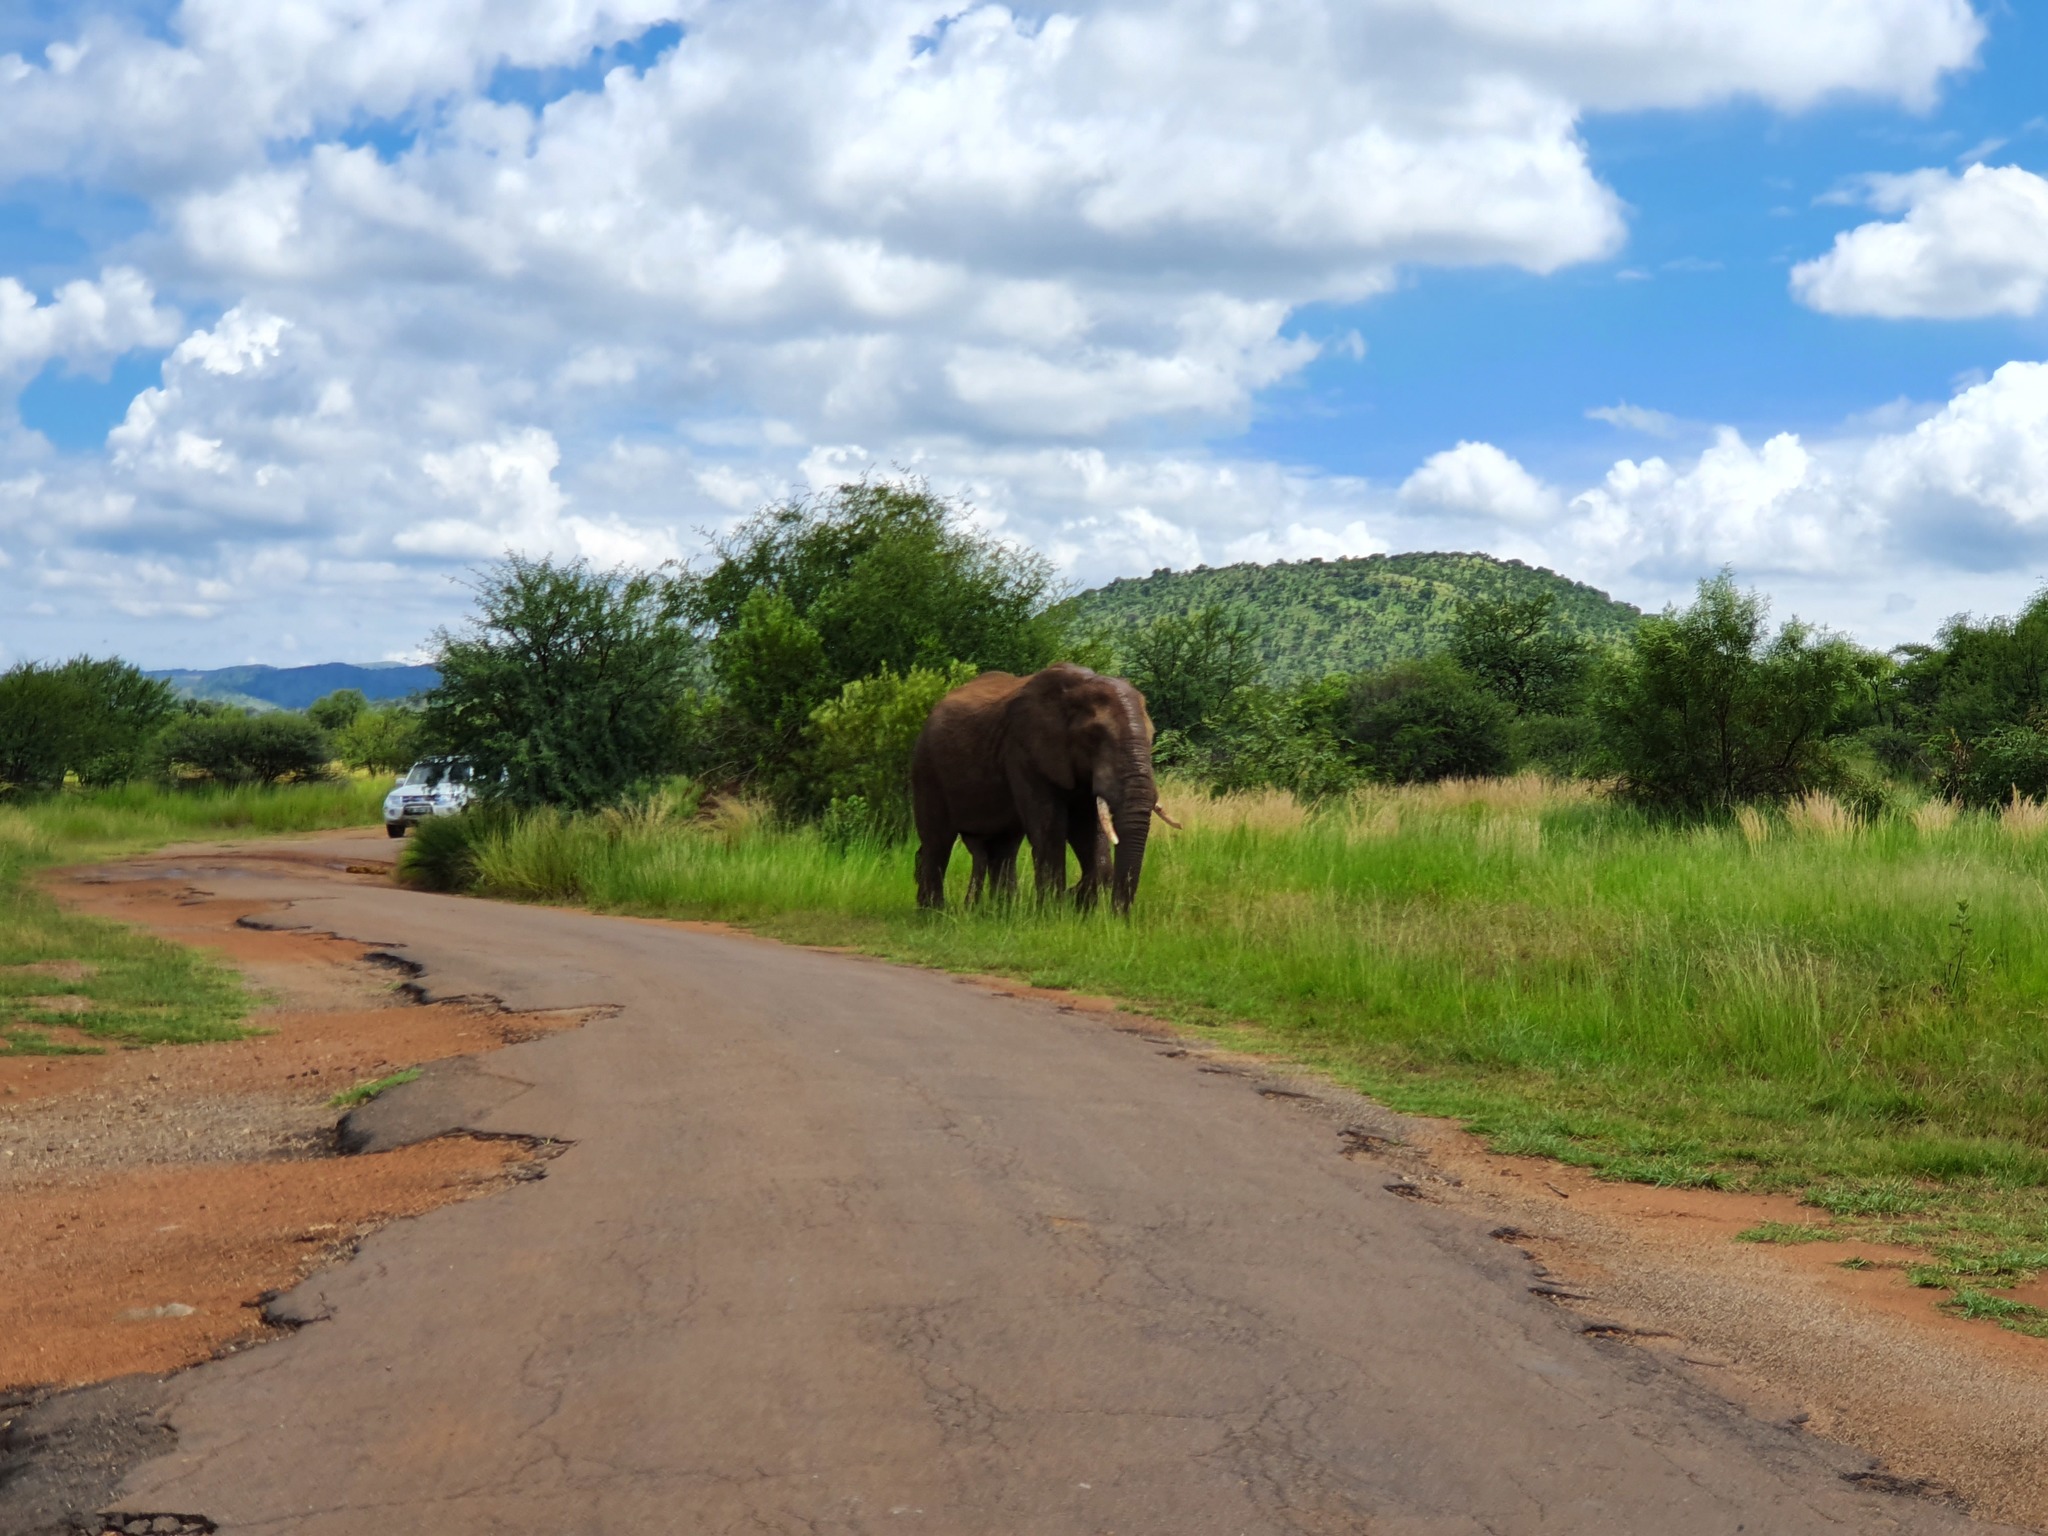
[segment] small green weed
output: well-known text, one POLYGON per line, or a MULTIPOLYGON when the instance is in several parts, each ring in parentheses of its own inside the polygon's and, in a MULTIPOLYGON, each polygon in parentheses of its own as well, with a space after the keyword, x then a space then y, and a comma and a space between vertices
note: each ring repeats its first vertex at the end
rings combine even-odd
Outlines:
POLYGON ((338 1109, 353 1107, 369 1101, 388 1090, 416 1080, 422 1074, 417 1067, 402 1070, 379 1079, 362 1083, 336 1094, 328 1101, 329 1107, 338 1109))
POLYGON ((2010 1330, 2035 1337, 2048 1338, 2048 1310, 2000 1297, 1972 1288, 1965 1288, 1940 1305, 1941 1310, 1965 1319, 1992 1321, 2010 1330))
POLYGON ((1824 1210, 1835 1216, 1866 1217, 1903 1215, 1924 1210, 1930 1200, 1930 1194, 1902 1180, 1883 1179, 1879 1180, 1824 1185, 1807 1191, 1801 1202, 1824 1210))
POLYGON ((1839 1261, 1837 1267, 1857 1271, 1868 1270, 1879 1267, 1870 1260, 1860 1257, 1851 1257, 1839 1261))
POLYGON ((1736 1241, 1772 1244, 1793 1245, 1824 1241, 1838 1240, 1838 1235, 1826 1229, 1801 1224, 1767 1221, 1736 1234, 1736 1241))

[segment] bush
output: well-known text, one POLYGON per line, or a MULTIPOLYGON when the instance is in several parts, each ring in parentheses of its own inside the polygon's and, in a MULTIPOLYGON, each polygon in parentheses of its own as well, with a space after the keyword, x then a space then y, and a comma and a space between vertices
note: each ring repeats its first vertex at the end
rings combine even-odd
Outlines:
POLYGON ((1262 668, 1256 652, 1259 628, 1245 611, 1212 605, 1182 614, 1166 614, 1141 627, 1125 643, 1125 664, 1130 681, 1144 694, 1150 716, 1159 731, 1191 736, 1210 730, 1238 689, 1256 683, 1262 668))
POLYGON ((1458 612, 1449 653, 1468 675, 1520 715, 1569 713, 1588 660, 1584 641, 1555 627, 1556 593, 1543 592, 1529 598, 1475 598, 1464 603, 1458 612))
POLYGON ((415 827, 401 854, 398 871, 401 882, 421 889, 456 894, 473 888, 477 880, 477 847, 486 837, 510 824, 510 815, 501 809, 474 806, 458 815, 430 817, 415 827))
POLYGON ((1598 722, 1589 714, 1528 714, 1509 721, 1505 737, 1511 766, 1516 769, 1533 769, 1554 778, 1589 778, 1602 776, 1608 761, 1598 722))
POLYGON ((171 686, 115 658, 80 657, 59 665, 23 663, 0 675, 0 790, 46 790, 60 787, 69 773, 89 786, 102 787, 124 782, 139 772, 150 738, 177 709, 171 686))
POLYGON ((1773 638, 1766 630, 1767 603, 1757 593, 1739 591, 1727 572, 1701 583, 1693 607, 1645 619, 1597 680, 1593 707, 1626 792, 1643 803, 1670 810, 1724 809, 1750 800, 1776 800, 1835 785, 1842 767, 1829 738, 1844 726, 1867 695, 1879 663, 1847 641, 1790 620, 1773 638))
POLYGON ((992 538, 971 523, 968 510, 913 480, 898 484, 861 482, 761 511, 719 545, 715 567, 689 584, 689 617, 714 635, 708 658, 722 700, 710 716, 715 758, 704 769, 760 782, 779 800, 806 798, 797 765, 812 714, 854 680, 969 664, 975 669, 1030 673, 1072 652, 1069 619, 1044 558, 992 538))
POLYGON ((482 576, 477 586, 478 609, 467 635, 437 634, 440 682, 428 695, 421 736, 424 747, 473 760, 480 780, 515 805, 589 809, 617 802, 677 767, 696 643, 685 618, 683 584, 661 573, 591 570, 583 560, 565 565, 511 556, 482 576))
POLYGON ((2023 799, 2048 799, 2048 734, 2036 726, 2011 726, 1992 732, 1970 743, 1952 738, 1949 759, 1935 775, 1936 790, 1944 796, 1976 807, 2003 805, 2016 795, 2023 799))
POLYGON ((421 750, 421 717, 418 711, 402 704, 366 708, 356 713, 335 733, 333 745, 338 758, 353 768, 390 772, 403 769, 423 754, 421 750))
POLYGON ((367 697, 359 689, 345 688, 330 693, 316 700, 306 708, 306 715, 324 731, 340 732, 350 725, 369 708, 367 697))
POLYGON ((225 713, 188 715, 171 725, 158 740, 155 749, 161 774, 171 780, 199 780, 231 785, 315 781, 329 777, 330 749, 324 733, 305 715, 280 712, 260 715, 225 713))
POLYGON ((844 827, 862 818, 876 835, 888 841, 904 836, 911 826, 910 764, 915 742, 933 706, 946 694, 978 675, 972 666, 960 662, 946 669, 914 668, 901 677, 888 672, 846 684, 837 697, 819 707, 809 720, 809 795, 819 809, 837 808, 834 825, 844 827))
POLYGON ((1263 788, 1283 789, 1310 800, 1343 793, 1356 785, 1362 776, 1341 733, 1348 718, 1350 679, 1338 676, 1288 689, 1254 685, 1239 688, 1218 714, 1211 717, 1200 739, 1164 732, 1155 744, 1154 763, 1161 771, 1176 770, 1205 780, 1216 795, 1263 788))
POLYGON ((1479 777, 1500 773, 1508 766, 1507 709, 1451 658, 1442 656, 1395 664, 1360 676, 1350 686, 1347 731, 1354 761, 1374 778, 1396 782, 1420 782, 1452 777, 1479 777))

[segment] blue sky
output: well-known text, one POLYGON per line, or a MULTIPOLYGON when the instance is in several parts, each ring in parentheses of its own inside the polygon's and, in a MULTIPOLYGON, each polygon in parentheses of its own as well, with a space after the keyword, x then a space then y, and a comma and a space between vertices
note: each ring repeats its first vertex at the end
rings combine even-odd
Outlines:
POLYGON ((209 0, 26 1, 0 15, 0 660, 115 649, 155 665, 408 657, 464 609, 463 573, 507 549, 634 564, 684 558, 761 503, 865 473, 917 472, 1083 584, 1170 565, 1469 547, 1540 562, 1655 607, 1726 563, 1792 611, 1883 644, 1923 637, 1955 610, 2012 611, 2048 574, 2048 16, 1969 0, 1731 0, 1690 9, 1630 0, 1116 0, 1040 10, 872 0, 822 11, 786 0, 312 0, 288 10, 209 0))

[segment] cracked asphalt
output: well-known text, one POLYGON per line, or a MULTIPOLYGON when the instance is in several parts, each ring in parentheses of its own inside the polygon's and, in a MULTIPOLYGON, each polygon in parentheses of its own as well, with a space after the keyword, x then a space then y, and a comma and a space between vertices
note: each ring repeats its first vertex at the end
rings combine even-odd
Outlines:
POLYGON ((626 1533, 1076 1533, 1666 1536, 1988 1530, 1942 1502, 1875 1491, 1862 1456, 1744 1412, 1657 1355, 1581 1332, 1583 1318, 1534 1293, 1531 1265, 1465 1215, 1387 1190, 1393 1164, 1343 1152, 1395 1127, 1363 1101, 1277 1095, 1107 1020, 938 975, 684 927, 398 891, 338 871, 388 855, 383 838, 299 843, 299 866, 267 850, 190 861, 194 884, 274 896, 279 920, 381 945, 417 964, 430 997, 488 994, 522 1010, 610 1005, 615 1016, 494 1053, 481 1096, 458 1074, 431 1075, 378 1101, 385 1137, 430 1133, 442 1123, 570 1141, 541 1180, 392 1226, 286 1300, 286 1314, 312 1320, 288 1337, 174 1377, 164 1408, 176 1448, 133 1468, 109 1509, 203 1515, 225 1533, 622 1536, 626 1533))

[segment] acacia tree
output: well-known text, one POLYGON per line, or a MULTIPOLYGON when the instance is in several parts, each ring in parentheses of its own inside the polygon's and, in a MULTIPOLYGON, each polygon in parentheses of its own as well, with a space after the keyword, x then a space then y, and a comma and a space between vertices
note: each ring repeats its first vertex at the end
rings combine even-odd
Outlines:
POLYGON ((669 571, 592 570, 581 560, 565 564, 510 555, 476 581, 477 609, 463 634, 442 630, 435 635, 440 682, 427 696, 421 734, 431 749, 471 758, 487 791, 520 806, 553 805, 585 810, 613 802, 676 767, 696 643, 685 615, 685 588, 669 571))
POLYGON ((1069 652, 1069 626, 1049 564, 1037 554, 1007 544, 974 527, 969 510, 914 479, 898 483, 864 481, 764 509, 719 543, 713 567, 689 580, 686 611, 709 641, 708 656, 716 689, 710 769, 750 778, 796 809, 808 804, 803 745, 814 713, 857 679, 967 667, 1029 673, 1069 652))
POLYGON ((1556 626, 1557 597, 1554 592, 1540 592, 1528 598, 1474 598, 1459 607, 1449 652, 1462 668, 1518 714, 1546 713, 1556 709, 1567 700, 1586 665, 1585 642, 1556 626))
POLYGON ((1846 640, 1792 620, 1770 635, 1766 599, 1737 588, 1729 572, 1701 582, 1693 606, 1644 620, 1609 665, 1595 690, 1594 708, 1627 792, 1645 803, 1677 810, 1719 809, 1757 799, 1779 799, 1827 784, 1840 771, 1830 741, 1865 699, 1877 662, 1846 640))
POLYGON ((53 789, 71 773, 90 786, 123 782, 139 772, 151 737, 176 713, 177 703, 169 683, 148 677, 126 661, 81 656, 60 664, 22 663, 0 675, 0 785, 12 789, 53 789))
POLYGON ((1263 669, 1257 650, 1260 631, 1257 622, 1242 608, 1214 605, 1160 617, 1136 630, 1124 644, 1129 677, 1145 696, 1148 711, 1158 730, 1188 735, 1219 719, 1237 690, 1257 682, 1263 669))

